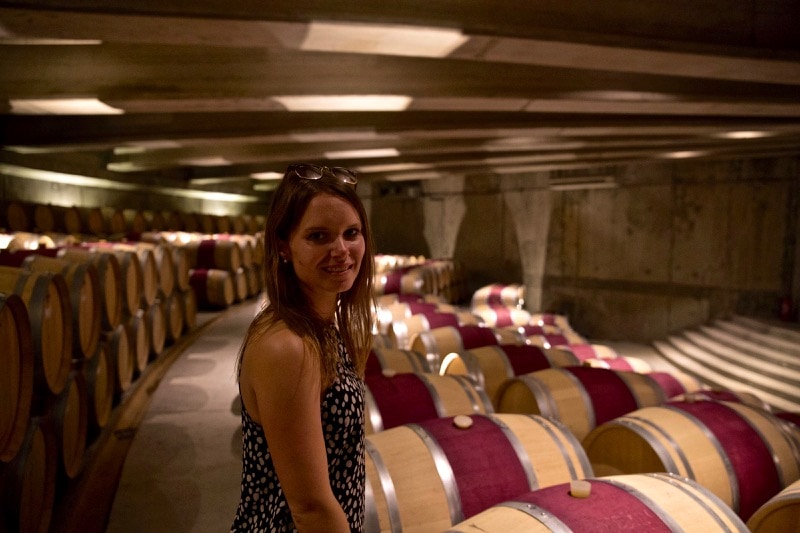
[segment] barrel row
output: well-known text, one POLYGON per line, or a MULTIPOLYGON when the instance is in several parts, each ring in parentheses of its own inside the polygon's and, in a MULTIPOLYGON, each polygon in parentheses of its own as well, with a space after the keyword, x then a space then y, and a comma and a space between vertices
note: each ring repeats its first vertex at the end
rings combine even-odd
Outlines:
POLYGON ((189 267, 189 284, 194 292, 200 309, 207 310, 218 310, 256 296, 262 291, 264 284, 264 248, 263 235, 215 234, 211 235, 185 232, 165 232, 146 232, 136 237, 148 242, 171 247, 184 253, 189 267))
POLYGON ((70 234, 87 234, 97 236, 117 235, 132 232, 140 233, 147 231, 177 231, 200 232, 209 234, 220 233, 253 234, 263 229, 265 217, 261 215, 238 214, 234 215, 217 215, 206 213, 187 212, 178 210, 167 211, 127 209, 107 207, 63 206, 20 201, 10 201, 5 204, 5 217, 0 223, 9 231, 48 233, 59 232, 70 234))
POLYGON ((1 520, 13 530, 44 530, 52 508, 63 491, 55 488, 66 486, 78 477, 86 460, 87 451, 108 422, 114 409, 138 376, 173 343, 196 325, 197 306, 192 290, 154 291, 151 304, 141 283, 143 263, 136 252, 94 248, 70 247, 60 250, 56 256, 27 253, 18 266, 0 266, 0 320, 3 332, 0 349, 3 371, 0 386, 0 475, 2 479, 1 520), (24 506, 17 505, 20 498, 26 499, 24 506))
POLYGON ((432 419, 404 425, 367 436, 367 472, 366 525, 369 531, 489 531, 493 532, 606 530, 611 531, 750 531, 790 531, 796 525, 797 499, 797 460, 791 457, 791 444, 762 410, 712 401, 693 404, 675 402, 660 408, 693 415, 658 421, 645 409, 632 414, 652 423, 651 433, 672 447, 667 449, 636 444, 631 436, 624 434, 595 448, 579 441, 559 421, 538 415, 504 414, 479 414, 432 419), (733 425, 746 439, 716 447, 707 443, 720 440, 724 425, 733 425), (645 464, 648 453, 641 456, 636 452, 648 452, 684 462, 680 465, 645 464), (601 449, 615 452, 613 465, 595 460, 601 449), (768 519, 774 519, 769 530, 760 525, 768 519))
POLYGON ((395 294, 402 295, 433 295, 441 297, 446 302, 459 302, 464 299, 466 291, 466 277, 462 266, 458 262, 451 259, 425 259, 421 261, 389 269, 383 264, 383 260, 380 256, 375 259, 376 271, 374 278, 374 291, 376 296, 395 294))
MULTIPOLYGON (((469 442, 464 430, 485 417, 528 417, 556 424, 560 431, 581 446, 572 448, 588 459, 587 471, 606 476, 669 473, 673 481, 689 483, 715 502, 713 507, 724 510, 712 522, 724 515, 726 524, 744 522, 758 509, 799 478, 798 443, 769 412, 752 405, 711 400, 670 402, 638 409, 604 423, 582 440, 557 418, 538 414, 482 413, 475 410, 468 416, 428 417, 418 422, 410 422, 368 435, 369 457, 375 462, 368 507, 381 531, 417 530, 422 531, 442 531, 448 526, 499 503, 515 499, 530 489, 518 484, 515 472, 494 456, 489 462, 483 456, 497 452, 490 444, 469 442), (429 435, 419 428, 452 425, 459 428, 453 437, 429 435), (499 485, 513 488, 512 494, 504 494, 495 498, 481 491, 483 482, 487 483, 487 492, 499 485), (452 442, 454 461, 461 461, 458 467, 445 463, 452 455, 439 449, 443 443, 452 442), (465 499, 475 498, 476 491, 481 497, 469 502, 469 512, 464 513, 465 499), (444 494, 431 500, 431 491, 443 490, 444 494), (432 458, 429 464, 425 454, 417 446, 428 451, 432 458), (655 410, 667 410, 673 417, 665 416, 655 410), (487 468, 476 474, 475 468, 487 468)), ((668 523, 682 523, 672 510, 661 517, 668 523)), ((561 482, 572 479, 566 475, 561 482)))
MULTIPOLYGON (((104 251, 102 262, 121 263, 101 277, 102 293, 114 295, 115 291, 110 285, 114 277, 121 278, 123 298, 116 302, 114 298, 104 300, 107 305, 103 314, 105 322, 112 326, 118 321, 117 317, 123 313, 134 314, 138 308, 151 306, 157 296, 168 297, 175 291, 193 291, 199 309, 220 309, 254 296, 263 288, 263 268, 261 264, 263 252, 263 242, 255 237, 246 235, 202 236, 198 234, 181 234, 182 239, 174 238, 174 233, 152 232, 136 235, 130 234, 122 241, 81 240, 74 236, 56 242, 48 237, 42 242, 42 236, 31 234, 5 234, 5 237, 16 238, 16 244, 6 239, 6 249, 0 256, 0 264, 5 254, 9 263, 21 264, 27 255, 43 255, 65 259, 78 259, 77 255, 104 251), (111 308, 111 305, 122 305, 125 309, 111 308)), ((96 255, 93 260, 100 261, 96 255)))
MULTIPOLYGON (((674 395, 677 380, 664 381, 652 376, 587 367, 567 367, 536 371, 511 381, 517 387, 508 387, 506 400, 517 410, 501 407, 496 414, 517 413, 557 420, 574 436, 580 440, 592 465, 596 464, 603 475, 667 472, 692 480, 724 502, 741 520, 745 520, 771 497, 797 479, 800 466, 798 427, 792 432, 756 398, 746 394, 723 391, 698 390, 691 394, 674 395), (649 417, 652 409, 684 413, 679 425, 672 429, 670 416, 657 412, 645 423, 640 418, 649 417), (610 431, 609 426, 618 427, 618 434, 633 431, 632 435, 602 440, 594 436, 596 432, 610 431), (754 488, 736 487, 755 473, 769 480, 757 480, 754 488), (744 439, 741 449, 727 444, 730 439, 744 439), (691 457, 695 446, 703 447, 696 458, 691 457), (700 434, 704 434, 707 443, 699 442, 700 434), (672 385, 660 388, 659 381, 672 385), (698 427, 685 428, 690 422, 698 427), (595 438, 598 444, 587 445, 595 438)), ((403 371, 430 370, 427 359, 418 352, 387 349, 373 349, 367 375, 381 371, 384 379, 392 379, 394 387, 375 388, 379 394, 385 388, 391 389, 393 397, 383 405, 396 409, 403 404, 397 400, 401 374, 386 372, 391 365, 403 371)), ((468 394, 461 398, 461 412, 472 415, 493 412, 484 404, 483 411, 464 401, 468 394)), ((418 398, 425 394, 417 389, 404 413, 417 410, 418 398)), ((479 394, 482 387, 470 379, 479 394)), ((447 396, 440 394, 437 401, 446 400, 447 396)), ((431 417, 435 409, 429 408, 427 416, 431 417)))

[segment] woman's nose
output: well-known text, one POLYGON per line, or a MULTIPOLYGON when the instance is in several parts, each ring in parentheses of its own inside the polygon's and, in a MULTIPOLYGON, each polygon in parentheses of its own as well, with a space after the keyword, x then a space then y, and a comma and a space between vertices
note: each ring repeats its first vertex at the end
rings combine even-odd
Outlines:
POLYGON ((347 254, 348 249, 347 244, 343 237, 337 237, 333 243, 332 254, 337 255, 343 255, 347 254))

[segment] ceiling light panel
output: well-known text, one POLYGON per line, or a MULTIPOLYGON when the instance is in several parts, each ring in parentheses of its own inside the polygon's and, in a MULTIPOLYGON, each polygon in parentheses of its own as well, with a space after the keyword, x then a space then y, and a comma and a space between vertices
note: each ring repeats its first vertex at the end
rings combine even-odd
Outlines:
POLYGON ((75 98, 71 99, 9 99, 12 114, 58 115, 99 115, 124 114, 123 110, 110 106, 95 98, 75 98))
POLYGON ((390 25, 379 25, 355 23, 321 22, 311 22, 306 37, 299 49, 310 51, 341 52, 422 57, 446 57, 469 39, 460 30, 434 27, 390 25))
POLYGON ((412 100, 410 96, 392 95, 285 95, 272 98, 290 111, 402 111, 408 108, 412 100))

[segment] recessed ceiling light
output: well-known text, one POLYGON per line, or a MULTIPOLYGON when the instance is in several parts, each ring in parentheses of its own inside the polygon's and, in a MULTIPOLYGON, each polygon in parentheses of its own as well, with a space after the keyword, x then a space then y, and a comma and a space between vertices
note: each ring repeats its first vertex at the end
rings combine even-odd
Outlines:
POLYGON ((672 95, 662 93, 637 91, 615 90, 596 90, 594 91, 578 91, 565 93, 564 96, 583 100, 599 100, 614 101, 637 102, 648 102, 671 101, 677 99, 672 95))
POLYGON ((257 180, 269 181, 270 180, 279 180, 283 178, 283 173, 275 172, 271 171, 269 172, 265 172, 251 173, 250 177, 257 180))
POLYGON ((42 45, 46 46, 83 45, 101 45, 103 41, 94 39, 69 39, 47 38, 30 38, 8 37, 0 38, 0 45, 42 45))
POLYGON ((272 97, 289 111, 401 111, 406 109, 413 99, 409 96, 391 95, 288 95, 272 97))
POLYGON ((335 52, 342 52, 423 57, 446 57, 469 39, 460 30, 448 28, 393 25, 380 25, 357 23, 325 22, 310 22, 306 37, 300 48, 301 50, 335 52))
POLYGON ((420 180, 435 179, 445 177, 442 173, 435 171, 422 171, 420 172, 414 172, 391 174, 385 177, 386 181, 396 182, 399 181, 407 181, 420 180))
POLYGON ((124 114, 123 110, 110 106, 95 98, 73 98, 69 99, 10 99, 11 114, 64 115, 93 115, 124 114))
POLYGON ((706 154, 706 152, 700 151, 675 151, 677 152, 672 152, 664 154, 663 153, 663 157, 667 158, 676 159, 681 159, 697 157, 701 156, 706 154))
POLYGON ((361 158, 397 157, 400 155, 397 149, 393 148, 382 148, 378 149, 347 150, 326 152, 324 154, 327 159, 335 160, 336 159, 361 158))
POLYGON ((408 163, 398 163, 394 164, 372 165, 363 165, 355 168, 358 172, 368 173, 372 172, 376 173, 387 172, 397 172, 413 170, 422 170, 429 169, 434 166, 430 164, 408 163))
POLYGON ((769 131, 747 130, 742 130, 740 131, 730 131, 716 134, 717 137, 729 139, 753 139, 767 137, 775 135, 775 133, 769 131))

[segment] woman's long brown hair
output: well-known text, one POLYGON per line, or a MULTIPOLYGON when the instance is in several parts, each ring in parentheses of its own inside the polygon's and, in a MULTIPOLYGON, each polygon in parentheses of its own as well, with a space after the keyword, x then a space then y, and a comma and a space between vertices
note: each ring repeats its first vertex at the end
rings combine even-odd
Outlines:
POLYGON ((374 247, 366 210, 353 185, 345 183, 327 174, 316 180, 302 179, 287 173, 273 195, 265 227, 265 260, 264 269, 267 303, 251 323, 237 359, 237 377, 240 373, 244 348, 252 338, 262 334, 278 322, 282 322, 303 340, 311 360, 319 364, 323 389, 327 388, 337 377, 338 348, 327 341, 331 337, 324 332, 330 324, 318 316, 302 290, 291 263, 283 263, 279 253, 280 242, 287 243, 292 232, 299 224, 312 199, 321 194, 328 194, 343 199, 355 209, 360 219, 365 245, 365 251, 357 277, 349 290, 340 294, 336 314, 336 323, 350 358, 359 375, 363 375, 372 340, 373 304, 374 247))

